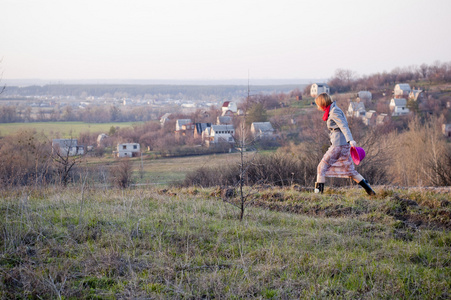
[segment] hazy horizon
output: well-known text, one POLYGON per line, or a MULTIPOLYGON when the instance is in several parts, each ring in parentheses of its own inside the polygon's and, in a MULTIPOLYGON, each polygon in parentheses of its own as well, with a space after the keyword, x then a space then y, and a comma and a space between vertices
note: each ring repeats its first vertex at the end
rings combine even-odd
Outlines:
POLYGON ((275 2, 263 2, 255 0, 194 0, 190 1, 176 0, 135 1, 105 0, 68 2, 56 0, 5 0, 2 4, 3 16, 0 20, 0 26, 3 30, 0 48, 0 72, 3 82, 14 80, 70 81, 79 80, 124 80, 215 81, 242 80, 284 80, 331 78, 337 69, 349 69, 360 75, 389 72, 398 67, 451 61, 451 41, 448 37, 451 20, 448 15, 451 10, 451 0, 420 0, 342 1, 326 0, 312 1, 282 0, 275 2))
POLYGON ((245 78, 227 79, 210 79, 212 80, 204 79, 130 79, 52 79, 37 79, 29 78, 27 79, 12 79, 2 80, 1 84, 5 84, 8 86, 28 86, 35 85, 39 86, 48 85, 57 85, 61 84, 72 85, 82 84, 90 85, 101 84, 110 85, 161 85, 244 85, 293 85, 306 85, 315 82, 323 82, 328 79, 275 79, 249 79, 245 78))

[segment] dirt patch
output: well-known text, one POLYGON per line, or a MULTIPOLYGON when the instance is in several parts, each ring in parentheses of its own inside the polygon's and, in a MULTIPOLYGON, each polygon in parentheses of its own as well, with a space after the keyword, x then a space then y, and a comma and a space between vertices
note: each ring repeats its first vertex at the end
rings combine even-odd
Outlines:
MULTIPOLYGON (((406 227, 418 229, 421 228, 451 230, 451 213, 448 201, 442 201, 439 207, 434 207, 422 206, 416 201, 395 195, 382 207, 381 211, 387 215, 393 217, 395 220, 403 222, 406 227)), ((341 204, 332 204, 326 205, 317 203, 317 204, 312 203, 312 199, 308 198, 304 199, 301 197, 294 202, 292 196, 285 197, 282 192, 273 192, 262 195, 259 199, 249 202, 252 206, 271 210, 275 211, 302 214, 310 216, 314 216, 335 218, 342 217, 355 217, 363 215, 369 211, 368 207, 359 205, 353 206, 348 206, 341 204)))

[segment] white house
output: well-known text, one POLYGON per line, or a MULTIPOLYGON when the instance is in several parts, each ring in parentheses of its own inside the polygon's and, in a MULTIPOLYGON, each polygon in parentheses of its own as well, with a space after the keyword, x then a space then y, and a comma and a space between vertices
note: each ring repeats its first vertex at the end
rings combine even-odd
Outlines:
POLYGON ((365 110, 365 106, 363 102, 350 102, 349 107, 348 105, 347 116, 350 117, 357 117, 357 118, 365 116, 366 111, 365 110))
POLYGON ((185 125, 192 123, 191 119, 179 119, 177 120, 176 121, 176 131, 178 131, 182 130, 182 126, 185 125))
POLYGON ((139 155, 140 151, 140 147, 139 143, 123 143, 117 145, 117 150, 115 154, 118 157, 135 157, 139 155))
POLYGON ((101 134, 99 134, 97 138, 97 145, 99 148, 102 144, 102 142, 108 138, 108 135, 103 133, 101 134))
POLYGON ((316 97, 320 94, 323 93, 330 93, 330 89, 328 85, 324 83, 315 83, 313 84, 312 84, 310 93, 311 97, 316 97))
POLYGON ((78 145, 78 140, 76 139, 53 139, 52 142, 52 153, 58 153, 59 155, 66 156, 70 156, 83 155, 84 153, 84 146, 78 145))
POLYGON ((406 107, 407 103, 406 99, 402 98, 393 98, 390 103, 389 106, 392 113, 392 116, 401 116, 406 115, 410 112, 408 108, 406 107))
POLYGON ((211 126, 210 135, 210 143, 219 143, 224 142, 231 143, 231 144, 235 142, 234 138, 235 130, 233 125, 213 125, 211 126))
POLYGON ((274 130, 270 122, 253 122, 251 125, 251 132, 256 139, 261 138, 268 138, 273 136, 274 134, 274 130))
POLYGON ((194 126, 194 138, 202 138, 203 136, 204 131, 208 128, 211 127, 211 123, 195 123, 194 126))
POLYGON ((411 91, 411 89, 409 84, 402 83, 400 84, 396 84, 394 90, 394 94, 395 98, 401 98, 408 97, 411 91))
POLYGON ((373 126, 376 125, 377 121, 377 114, 375 110, 369 110, 362 119, 365 125, 369 126, 373 126))
POLYGON ((442 124, 442 130, 443 134, 447 136, 447 137, 451 137, 451 124, 442 124))
POLYGON ((358 98, 363 101, 371 101, 372 99, 372 93, 369 91, 359 91, 358 94, 358 98))
POLYGON ((229 111, 233 113, 233 114, 237 113, 237 106, 235 102, 225 101, 222 106, 222 115, 225 115, 227 111, 229 111))
POLYGON ((166 113, 160 118, 160 122, 161 126, 165 126, 163 125, 170 119, 172 114, 170 113, 166 113))
POLYGON ((417 89, 412 89, 410 93, 409 94, 409 99, 417 101, 418 99, 422 99, 423 97, 423 90, 417 89))

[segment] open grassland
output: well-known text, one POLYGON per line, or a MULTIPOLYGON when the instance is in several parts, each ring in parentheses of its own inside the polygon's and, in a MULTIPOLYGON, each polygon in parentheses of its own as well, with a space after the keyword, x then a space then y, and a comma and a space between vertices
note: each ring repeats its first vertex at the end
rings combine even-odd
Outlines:
POLYGON ((370 198, 360 189, 328 190, 328 194, 320 195, 298 191, 295 187, 282 189, 267 187, 254 190, 243 222, 239 222, 237 209, 221 200, 219 190, 194 188, 165 190, 152 188, 125 190, 81 188, 1 191, 0 210, 0 298, 85 299, 113 299, 122 298, 159 299, 242 298, 273 299, 448 299, 451 295, 451 270, 450 195, 431 192, 413 192, 405 190, 377 190, 378 196, 370 198))
MULTIPOLYGON (((133 164, 133 170, 132 181, 139 185, 144 185, 148 184, 157 185, 167 185, 183 181, 188 173, 202 167, 217 167, 232 164, 237 164, 240 159, 240 153, 222 153, 220 154, 213 154, 193 156, 158 158, 156 159, 152 156, 145 154, 142 157, 130 158, 133 164)), ((117 164, 120 160, 111 156, 105 156, 100 158, 95 157, 87 158, 86 161, 88 165, 94 168, 97 166, 100 168, 105 167, 111 167, 117 164)), ((255 155, 252 152, 249 156, 255 155)))
POLYGON ((51 139, 56 137, 63 138, 71 138, 78 137, 81 132, 97 132, 108 133, 111 127, 115 127, 124 128, 132 126, 134 123, 130 122, 102 123, 67 122, 37 122, 35 123, 0 123, 0 137, 4 137, 6 136, 22 130, 35 130, 38 132, 42 132, 51 139))
POLYGON ((142 181, 139 177, 140 164, 139 160, 135 161, 134 168, 135 172, 134 176, 138 182, 146 182, 157 184, 168 184, 176 182, 183 181, 187 173, 201 167, 218 166, 238 163, 240 157, 240 153, 235 153, 231 154, 218 154, 194 156, 182 157, 167 158, 144 160, 143 163, 144 177, 142 181))

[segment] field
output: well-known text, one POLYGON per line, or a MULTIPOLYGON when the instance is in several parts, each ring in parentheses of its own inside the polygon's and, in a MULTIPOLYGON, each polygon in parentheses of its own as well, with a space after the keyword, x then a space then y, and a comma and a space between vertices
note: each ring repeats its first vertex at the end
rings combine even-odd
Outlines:
POLYGON ((34 129, 38 132, 42 132, 51 139, 57 136, 61 138, 65 138, 78 137, 81 132, 97 132, 108 133, 112 126, 122 128, 131 126, 136 123, 129 122, 117 123, 95 123, 73 122, 38 122, 34 123, 0 123, 0 138, 14 133, 20 130, 32 130, 34 129))
POLYGON ((163 184, 169 184, 174 182, 183 181, 187 173, 201 167, 212 166, 219 166, 225 164, 238 163, 239 157, 239 153, 235 153, 231 154, 219 154, 185 157, 164 159, 148 160, 144 160, 144 177, 141 181, 139 177, 140 160, 135 161, 134 168, 134 177, 139 181, 144 183, 163 184))
POLYGON ((177 189, 173 188, 97 189, 87 186, 64 189, 52 188, 33 190, 2 191, 0 202, 0 299, 26 298, 47 299, 198 299, 203 298, 248 299, 449 299, 451 295, 451 236, 450 229, 451 195, 443 193, 377 188, 378 196, 370 198, 361 189, 353 188, 327 191, 323 196, 300 191, 295 186, 283 189, 270 187, 254 188, 243 222, 238 221, 238 210, 218 197, 219 190, 197 188, 177 189))
MULTIPOLYGON (((169 185, 173 183, 179 182, 184 180, 186 174, 201 167, 214 166, 218 166, 237 163, 240 157, 240 153, 224 153, 222 154, 214 154, 194 156, 160 158, 156 159, 150 155, 144 154, 142 158, 133 158, 129 159, 133 162, 133 168, 132 181, 139 185, 169 185)), ((92 157, 85 160, 91 167, 100 166, 114 166, 119 160, 110 155, 100 158, 92 157)), ((255 155, 250 152, 245 155, 255 155)))

